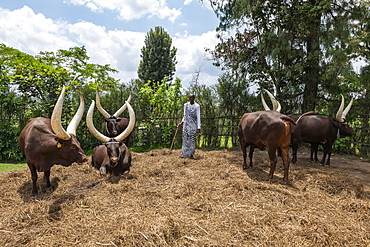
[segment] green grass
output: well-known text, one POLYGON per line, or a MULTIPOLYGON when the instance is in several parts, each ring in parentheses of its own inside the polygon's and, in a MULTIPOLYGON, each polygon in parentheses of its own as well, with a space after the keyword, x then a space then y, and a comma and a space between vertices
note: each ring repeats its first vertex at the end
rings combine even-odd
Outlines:
POLYGON ((10 163, 0 163, 0 173, 3 172, 18 170, 24 169, 27 168, 27 164, 25 163, 18 163, 14 164, 10 163))

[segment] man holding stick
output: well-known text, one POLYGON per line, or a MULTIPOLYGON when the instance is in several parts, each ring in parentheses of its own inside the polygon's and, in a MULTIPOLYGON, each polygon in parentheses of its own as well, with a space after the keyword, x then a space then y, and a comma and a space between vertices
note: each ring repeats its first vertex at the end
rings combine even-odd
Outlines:
POLYGON ((200 106, 195 101, 195 95, 190 93, 189 98, 189 102, 184 104, 184 115, 182 121, 177 126, 177 128, 183 126, 183 138, 181 158, 189 157, 193 159, 193 156, 195 152, 196 142, 196 136, 201 134, 200 131, 201 124, 200 115, 200 106))

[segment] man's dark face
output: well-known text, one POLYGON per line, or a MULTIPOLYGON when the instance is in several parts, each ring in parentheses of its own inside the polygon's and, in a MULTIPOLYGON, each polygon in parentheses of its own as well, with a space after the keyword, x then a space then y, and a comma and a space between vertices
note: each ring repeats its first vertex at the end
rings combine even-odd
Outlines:
POLYGON ((189 98, 190 103, 194 103, 195 97, 194 95, 190 95, 189 98))

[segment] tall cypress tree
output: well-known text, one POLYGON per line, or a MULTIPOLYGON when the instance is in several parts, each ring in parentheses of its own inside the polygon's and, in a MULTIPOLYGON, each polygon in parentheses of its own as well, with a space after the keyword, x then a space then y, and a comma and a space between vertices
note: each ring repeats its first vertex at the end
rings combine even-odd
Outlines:
POLYGON ((171 83, 175 70, 175 65, 177 64, 176 57, 177 48, 172 47, 172 39, 163 27, 158 26, 153 30, 152 28, 147 34, 145 40, 145 44, 141 50, 141 60, 138 69, 138 76, 142 81, 146 83, 150 80, 151 87, 156 87, 157 83, 160 83, 166 76, 171 83))

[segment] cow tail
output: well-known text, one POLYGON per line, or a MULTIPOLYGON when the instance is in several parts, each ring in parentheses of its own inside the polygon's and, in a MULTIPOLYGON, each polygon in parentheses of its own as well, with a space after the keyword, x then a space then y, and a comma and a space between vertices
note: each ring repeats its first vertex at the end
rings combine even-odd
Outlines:
POLYGON ((308 112, 307 112, 301 115, 296 122, 297 124, 299 122, 302 117, 308 115, 313 115, 317 113, 314 111, 310 111, 308 112))
POLYGON ((291 123, 295 125, 297 124, 293 119, 287 116, 283 115, 282 117, 281 115, 281 119, 287 122, 291 123))

